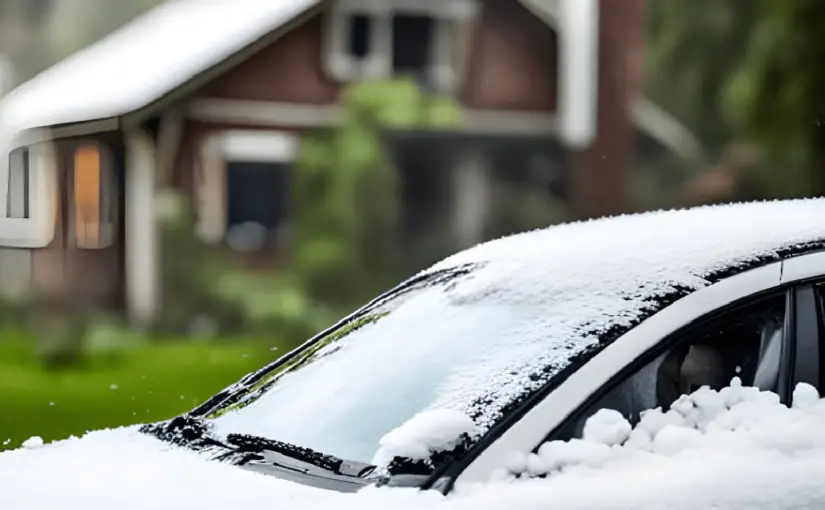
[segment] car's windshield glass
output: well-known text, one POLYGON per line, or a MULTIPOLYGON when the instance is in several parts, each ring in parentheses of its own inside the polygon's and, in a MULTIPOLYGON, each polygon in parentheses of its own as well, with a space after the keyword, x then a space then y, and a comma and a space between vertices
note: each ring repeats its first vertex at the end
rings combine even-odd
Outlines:
POLYGON ((473 276, 462 271, 435 279, 430 279, 394 295, 353 319, 349 324, 321 338, 313 348, 298 355, 257 383, 257 387, 270 386, 248 398, 213 415, 217 434, 245 433, 284 441, 347 459, 370 463, 378 448, 381 437, 419 412, 431 407, 460 407, 467 401, 496 391, 494 379, 489 379, 490 387, 479 387, 472 374, 492 361, 512 360, 518 336, 526 333, 518 327, 528 318, 531 309, 508 306, 493 298, 463 302, 452 292, 460 280, 473 276))

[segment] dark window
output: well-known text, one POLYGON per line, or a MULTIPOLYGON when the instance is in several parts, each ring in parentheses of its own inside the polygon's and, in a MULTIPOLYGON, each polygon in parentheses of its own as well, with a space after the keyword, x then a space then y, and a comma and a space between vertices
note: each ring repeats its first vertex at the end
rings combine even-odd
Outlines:
POLYGON ((756 303, 690 327, 680 333, 676 345, 628 376, 575 416, 554 439, 566 439, 580 437, 585 421, 597 411, 605 408, 618 410, 632 423, 636 423, 642 411, 659 407, 665 410, 682 395, 689 394, 703 386, 718 390, 728 385, 734 377, 739 377, 745 386, 755 386, 765 391, 777 391, 785 318, 785 299, 783 295, 756 303))
POLYGON ((435 19, 429 16, 413 15, 395 15, 392 20, 393 58, 393 73, 398 74, 410 74, 422 79, 422 74, 428 71, 431 63, 432 45, 435 23, 435 19))
POLYGON ((289 209, 288 205, 290 173, 288 163, 238 162, 230 162, 227 166, 227 226, 228 234, 234 230, 242 233, 235 236, 244 238, 239 244, 248 247, 242 249, 258 249, 276 243, 287 219, 289 209))
POLYGON ((21 219, 30 218, 29 190, 30 184, 30 153, 28 148, 22 148, 14 151, 10 154, 9 163, 6 217, 10 218, 21 219))
POLYGON ((362 14, 352 14, 349 22, 348 53, 353 57, 360 60, 364 59, 369 55, 371 47, 371 30, 373 21, 369 16, 362 14))

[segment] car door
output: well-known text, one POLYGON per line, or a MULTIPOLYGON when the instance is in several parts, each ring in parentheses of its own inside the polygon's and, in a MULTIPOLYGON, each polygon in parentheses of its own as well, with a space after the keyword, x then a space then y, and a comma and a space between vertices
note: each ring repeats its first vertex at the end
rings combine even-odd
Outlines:
MULTIPOLYGON (((756 385, 764 390, 777 392, 784 403, 789 403, 795 386, 800 382, 819 384, 819 355, 819 316, 813 313, 820 297, 810 279, 816 276, 813 266, 788 276, 783 271, 783 262, 777 262, 724 280, 694 293, 668 307, 618 340, 582 367, 494 438, 487 438, 484 452, 479 452, 462 466, 453 468, 453 480, 477 481, 490 475, 495 468, 503 465, 508 453, 535 451, 545 440, 581 438, 583 423, 597 410, 604 407, 616 408, 632 421, 636 420, 640 411, 661 405, 662 379, 673 372, 674 360, 684 361, 695 346, 710 347, 692 358, 713 365, 714 359, 722 361, 716 380, 695 379, 695 386, 711 383, 724 386, 736 375, 746 385, 756 385)), ((674 386, 670 398, 679 392, 693 389, 674 386)))

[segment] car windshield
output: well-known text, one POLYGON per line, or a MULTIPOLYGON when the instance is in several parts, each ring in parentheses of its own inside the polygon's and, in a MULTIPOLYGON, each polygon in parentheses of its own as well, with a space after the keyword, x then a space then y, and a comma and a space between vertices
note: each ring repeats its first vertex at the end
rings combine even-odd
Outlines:
MULTIPOLYGON (((275 439, 347 459, 370 463, 378 449, 381 437, 427 408, 458 408, 466 411, 472 400, 496 393, 495 377, 479 378, 477 374, 500 364, 501 360, 514 360, 513 349, 525 332, 520 326, 529 318, 530 308, 510 306, 493 297, 464 302, 455 291, 458 284, 474 275, 467 268, 434 275, 390 293, 356 315, 345 325, 322 336, 312 347, 292 357, 246 390, 248 395, 210 415, 217 434, 243 433, 275 439)), ((518 357, 531 356, 527 349, 518 357)))

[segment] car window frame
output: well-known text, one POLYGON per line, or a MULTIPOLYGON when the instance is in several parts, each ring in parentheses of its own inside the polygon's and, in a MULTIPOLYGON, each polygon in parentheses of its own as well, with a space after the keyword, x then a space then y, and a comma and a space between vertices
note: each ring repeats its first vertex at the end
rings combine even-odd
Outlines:
POLYGON ((780 370, 778 378, 778 390, 781 401, 786 402, 791 395, 787 385, 793 380, 794 360, 795 329, 789 326, 794 319, 793 300, 794 288, 779 288, 739 300, 725 307, 719 308, 665 337, 655 346, 611 377, 609 381, 592 394, 565 419, 548 432, 547 436, 533 449, 534 453, 543 442, 560 439, 560 434, 573 423, 581 419, 596 404, 610 392, 627 381, 663 354, 695 337, 695 331, 726 317, 740 313, 772 299, 784 298, 784 308, 783 329, 780 358, 780 370), (784 386, 783 380, 787 382, 784 386))
MULTIPOLYGON (((785 265, 791 259, 785 258, 734 274, 696 291, 663 308, 608 346, 554 387, 549 389, 540 402, 534 404, 517 421, 504 424, 488 438, 483 438, 461 459, 435 473, 424 487, 436 487, 444 493, 450 492, 457 483, 481 481, 488 478, 502 463, 507 454, 517 450, 527 454, 541 444, 549 431, 558 429, 567 417, 581 407, 601 388, 619 379, 632 363, 643 357, 650 361, 649 352, 658 348, 660 353, 667 348, 660 345, 670 337, 704 317, 717 314, 726 307, 741 305, 796 287, 799 280, 815 277, 821 278, 825 265, 811 264, 808 259, 815 257, 825 262, 825 252, 811 252, 793 257, 797 262, 791 277, 784 271, 785 265), (635 337, 635 351, 626 363, 605 373, 593 370, 593 366, 610 367, 620 362, 605 361, 617 355, 625 360, 629 353, 621 351, 631 335, 635 337), (648 334, 647 330, 667 332, 654 337, 648 334), (593 391, 583 390, 576 386, 594 386, 593 391), (541 415, 551 416, 550 420, 541 421, 541 415), (799 270, 799 259, 807 269, 799 270), (555 411, 549 401, 561 408, 555 411), (531 437, 519 438, 520 434, 531 437)), ((786 305, 786 318, 790 312, 786 305)))

